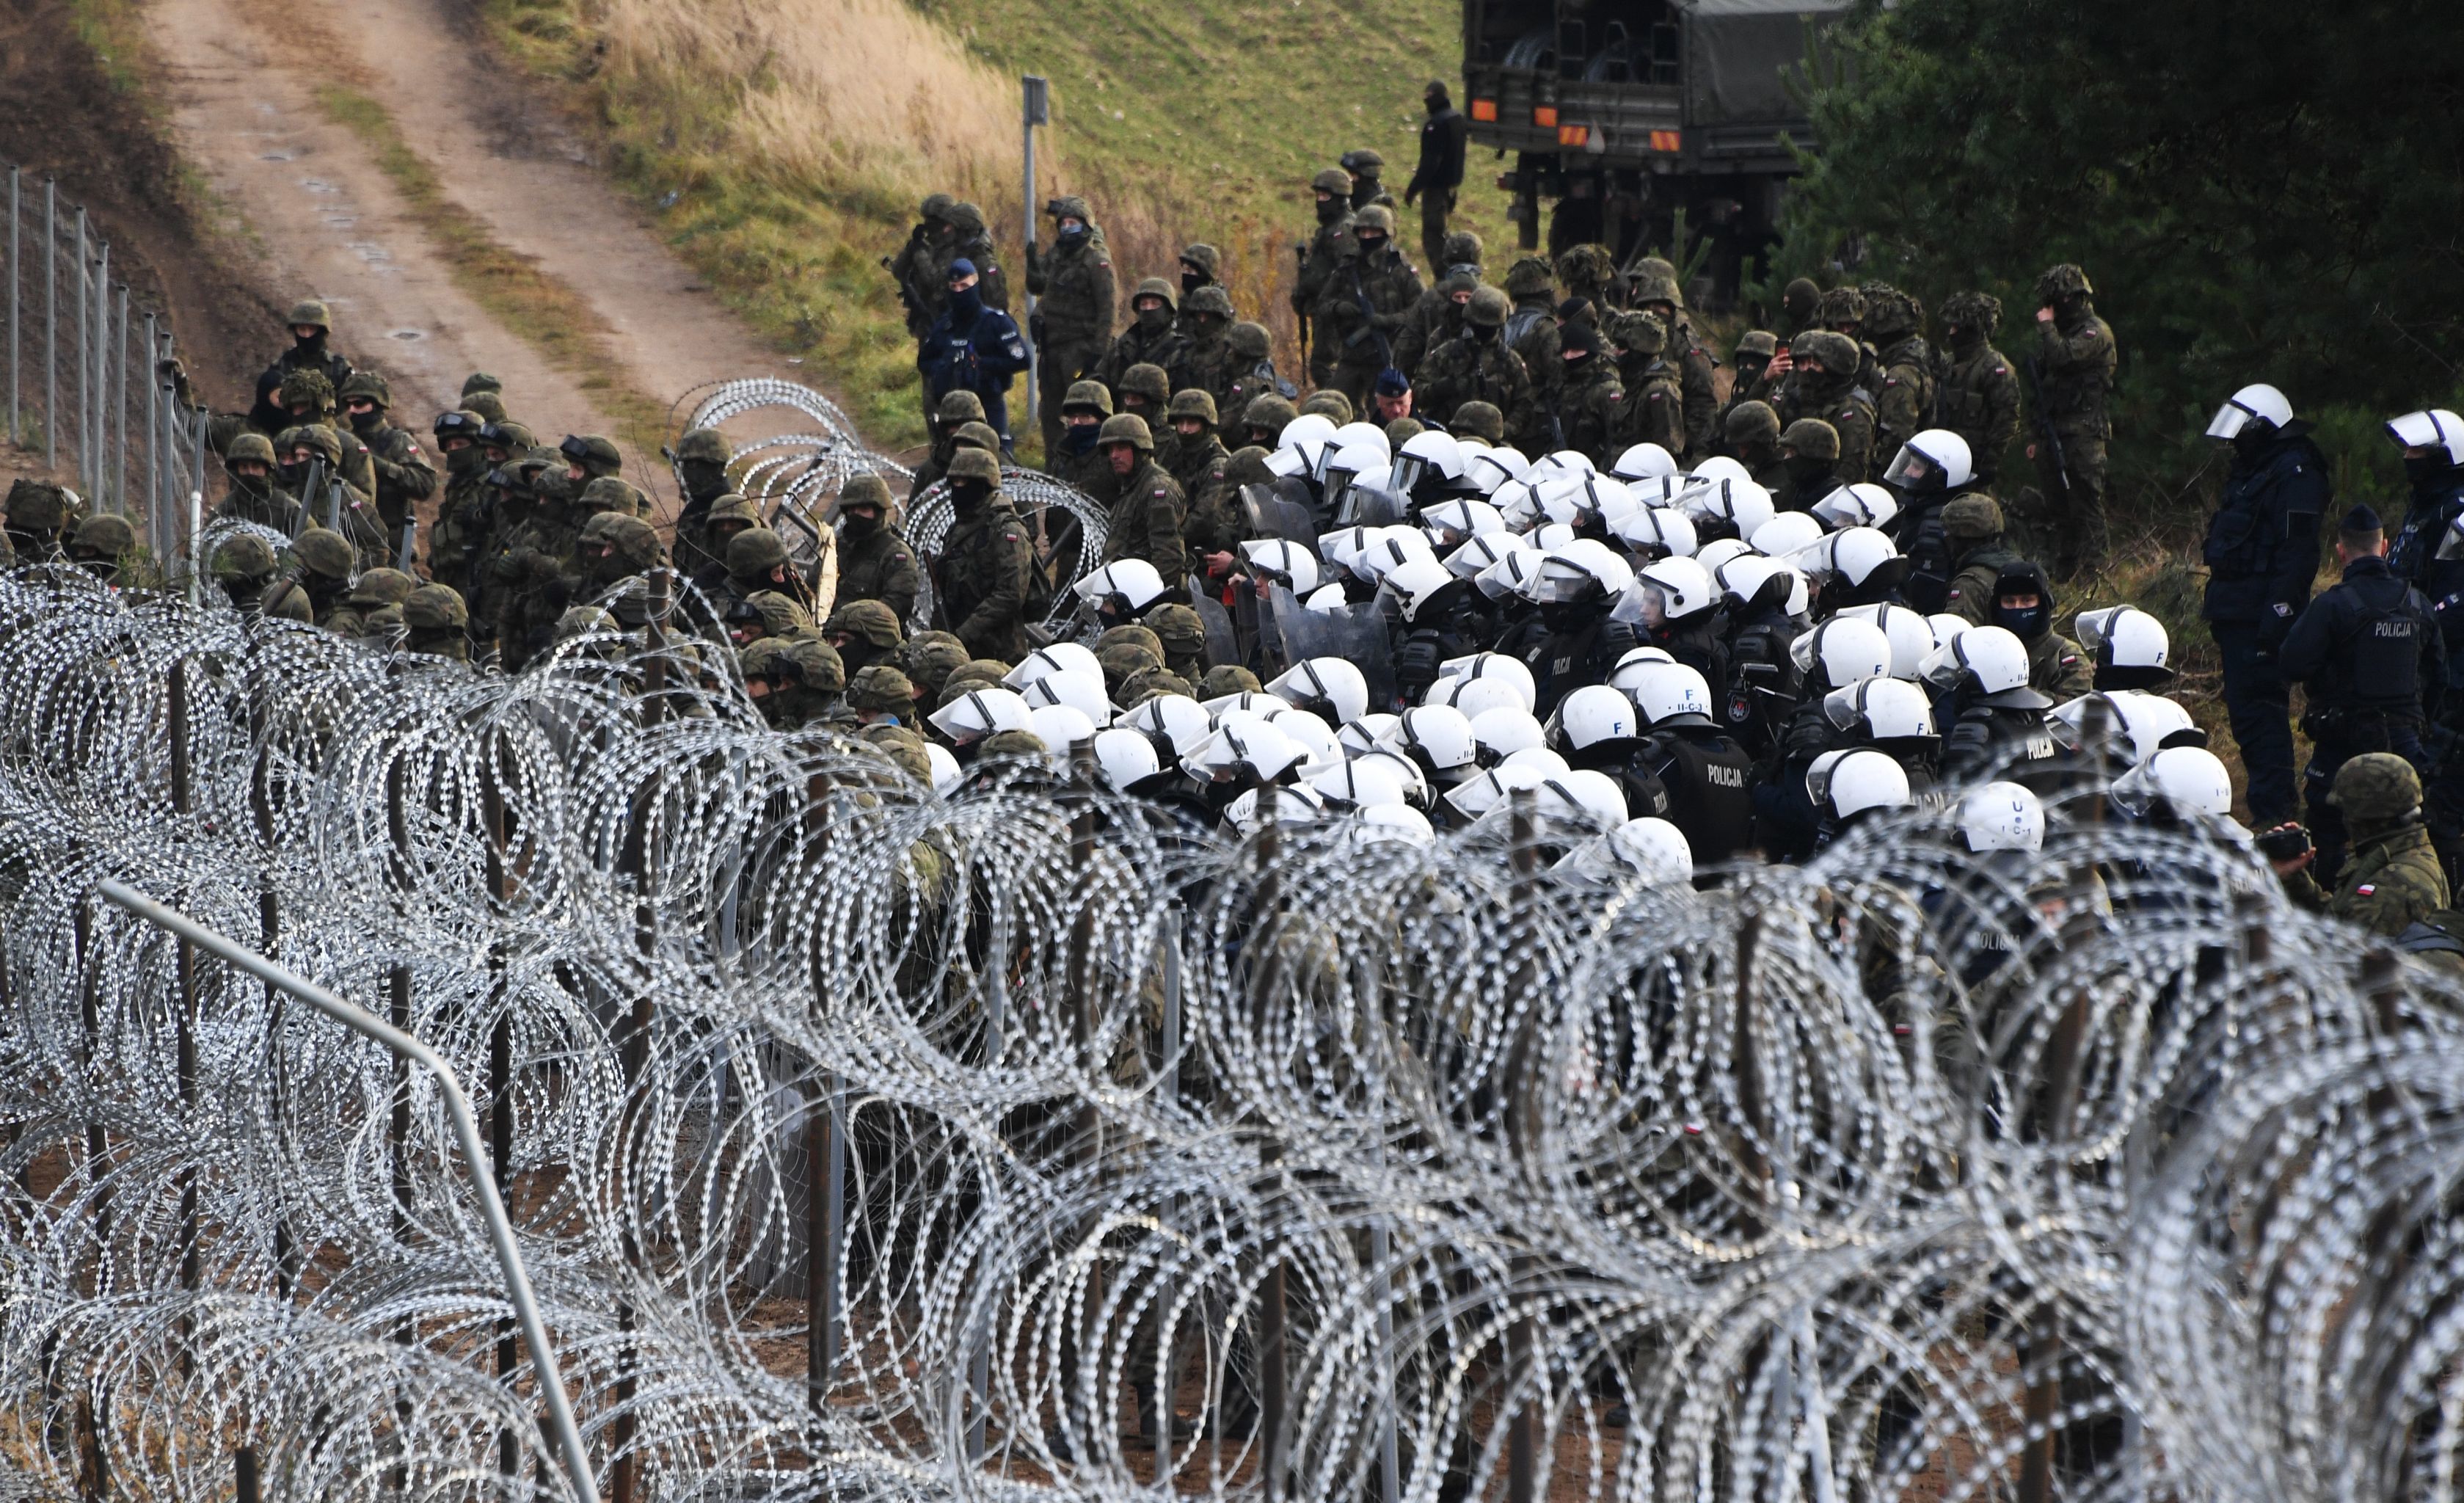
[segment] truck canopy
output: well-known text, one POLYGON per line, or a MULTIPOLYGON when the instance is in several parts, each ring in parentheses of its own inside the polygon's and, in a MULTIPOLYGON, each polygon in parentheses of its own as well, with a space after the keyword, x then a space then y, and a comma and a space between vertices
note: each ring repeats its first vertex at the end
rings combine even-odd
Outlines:
POLYGON ((1684 73, 1689 122, 1705 125, 1786 120, 1802 113, 1789 94, 1786 80, 1805 59, 1807 20, 1848 11, 1852 0, 1677 0, 1684 17, 1685 55, 1684 73))

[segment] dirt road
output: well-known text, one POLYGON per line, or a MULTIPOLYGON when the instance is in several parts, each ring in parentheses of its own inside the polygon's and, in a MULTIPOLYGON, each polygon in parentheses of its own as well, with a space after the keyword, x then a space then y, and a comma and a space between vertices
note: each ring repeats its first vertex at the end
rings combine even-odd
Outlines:
MULTIPOLYGON (((274 9, 250 0, 153 0, 151 15, 171 71, 172 121, 181 150, 253 233, 268 284, 323 297, 335 309, 338 346, 392 380, 399 418, 423 430, 434 412, 453 405, 465 375, 481 368, 502 377, 509 409, 543 435, 617 430, 570 372, 559 370, 453 283, 451 270, 361 138, 326 117, 312 89, 340 74, 387 107, 404 138, 437 173, 450 199, 482 222, 491 236, 586 299, 605 325, 627 386, 664 403, 708 381, 765 373, 806 379, 740 325, 591 166, 585 150, 519 84, 473 57, 451 0, 404 0, 340 11, 327 45, 300 44, 297 8, 274 9)), ((655 455, 627 454, 627 475, 664 494, 668 476, 655 455)), ((266 330, 266 355, 279 346, 280 331, 266 330)))

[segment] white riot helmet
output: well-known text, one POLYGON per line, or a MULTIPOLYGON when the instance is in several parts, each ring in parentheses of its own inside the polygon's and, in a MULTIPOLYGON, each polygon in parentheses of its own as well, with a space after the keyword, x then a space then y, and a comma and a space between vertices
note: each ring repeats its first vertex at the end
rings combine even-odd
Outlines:
POLYGON ((1450 784, 1473 775, 1478 769, 1478 746, 1469 718, 1451 706, 1419 706, 1404 710, 1383 744, 1419 764, 1433 783, 1450 784))
POLYGON ((1950 612, 1938 612, 1926 616, 1926 623, 1931 630, 1936 647, 1947 646, 1971 629, 1972 625, 1967 618, 1950 612))
POLYGON ((1374 582, 1382 582, 1391 571, 1414 560, 1424 560, 1435 565, 1437 562, 1426 538, 1416 528, 1395 525, 1367 541, 1349 563, 1354 574, 1374 582))
POLYGON ((1676 660, 1666 650, 1653 646, 1639 646, 1629 650, 1620 656, 1607 678, 1608 685, 1631 696, 1635 685, 1643 672, 1651 666, 1674 664, 1676 660))
POLYGON ((2048 713, 2048 718, 2068 728, 2075 741, 2084 743, 2088 738, 2088 722, 2101 704, 2107 733, 2119 737, 2116 751, 2125 754, 2133 765, 2144 763, 2169 746, 2206 747, 2208 738, 2186 707, 2160 696, 2139 691, 2116 690, 2093 693, 2063 703, 2048 713))
POLYGON ((1281 539, 1244 541, 1241 545, 1251 575, 1284 584, 1297 595, 1307 595, 1318 586, 1321 575, 1319 559, 1303 543, 1281 539))
POLYGON ((1299 743, 1305 750, 1304 768, 1312 768, 1348 760, 1334 728, 1319 716, 1309 711, 1293 708, 1287 708, 1269 713, 1268 722, 1299 743))
POLYGON ((1299 414, 1282 430, 1277 442, 1278 450, 1295 450, 1309 443, 1323 444, 1332 440, 1337 431, 1332 421, 1321 413, 1299 414))
POLYGON ((1338 809, 1407 805, 1406 785, 1389 759, 1383 758, 1335 763, 1321 768, 1304 778, 1304 784, 1320 795, 1329 807, 1338 809))
POLYGON ((1426 808, 1431 802, 1431 785, 1425 773, 1419 763, 1397 752, 1380 747, 1352 759, 1356 763, 1373 763, 1383 767, 1400 782, 1406 799, 1414 807, 1426 808))
MULTIPOLYGON (((1273 818, 1277 825, 1311 824, 1324 813, 1323 798, 1312 789, 1302 786, 1274 786, 1273 818)), ((1266 788, 1251 788, 1237 796, 1226 808, 1224 820, 1232 829, 1243 834, 1253 833, 1266 823, 1262 810, 1265 804, 1266 788)))
POLYGON ((1092 650, 1075 642, 1057 642, 1032 652, 1003 677, 1002 684, 1022 692, 1047 675, 1065 673, 1092 674, 1101 682, 1103 670, 1092 650))
POLYGON ((1518 535, 1501 528, 1496 531, 1474 535, 1447 555, 1442 562, 1450 572, 1459 578, 1476 579, 1509 554, 1533 551, 1529 542, 1518 535))
MULTIPOLYGON (((1679 506, 1700 525, 1721 521, 1732 523, 1739 538, 1749 537, 1775 517, 1776 509, 1768 490, 1749 478, 1725 476, 1705 482, 1699 469, 1693 482, 1676 497, 1679 506)), ((1707 461, 1705 468, 1720 461, 1707 461)))
POLYGON ((2464 467, 2464 418, 2448 409, 2426 409, 2397 417, 2386 425, 2391 437, 2404 448, 2438 449, 2444 452, 2451 467, 2464 467))
POLYGON ((1491 499, 1508 528, 1517 531, 1528 530, 1545 519, 1546 512, 1539 498, 1541 491, 1562 477, 1552 471, 1536 471, 1528 477, 1508 482, 1493 493, 1491 499))
POLYGON ((1091 741, 1097 734, 1097 722, 1082 711, 1068 704, 1053 703, 1031 708, 1028 729, 1044 745, 1050 764, 1057 770, 1067 770, 1073 747, 1083 741, 1091 741))
POLYGON ((1528 711, 1514 706, 1499 705, 1483 711, 1471 717, 1470 724, 1473 737, 1480 749, 1480 759, 1485 764, 1495 765, 1518 751, 1546 747, 1546 728, 1528 711))
POLYGON ((1619 517, 1612 525, 1613 534, 1639 555, 1645 557, 1692 557, 1698 548, 1697 533, 1691 518, 1674 508, 1641 508, 1619 517))
MULTIPOLYGON (((1420 525, 1433 545, 1441 544, 1449 534, 1467 539, 1506 530, 1506 524, 1500 512, 1486 501, 1459 497, 1425 508, 1419 514, 1420 525)), ((1420 437, 1443 437, 1428 432, 1420 437)))
POLYGON ((2220 759, 2203 747, 2183 745, 2164 749, 2114 782, 2112 794, 2115 804, 2135 817, 2145 816, 2161 797, 2176 815, 2200 815, 2221 818, 2230 814, 2233 797, 2230 776, 2220 759))
POLYGON ((1536 604, 1545 605, 1617 599, 1634 581, 1633 567, 1604 544, 1591 539, 1576 539, 1545 554, 1536 577, 1528 584, 1523 593, 1536 604))
POLYGON ((1441 677, 1433 683, 1423 696, 1424 705, 1450 706, 1474 718, 1491 709, 1510 708, 1529 712, 1529 702, 1515 685, 1501 679, 1473 679, 1441 677))
POLYGON ((1611 474, 1617 478, 1628 482, 1676 477, 1679 474, 1678 464, 1668 451, 1656 443, 1644 442, 1633 445, 1619 454, 1612 467, 1611 474))
POLYGON ((1108 724, 1116 713, 1110 700, 1101 672, 1089 673, 1073 670, 1060 673, 1047 673, 1022 691, 1022 696, 1032 710, 1051 706, 1067 706, 1086 716, 1092 725, 1108 724))
POLYGON ((1166 586, 1155 565, 1143 559, 1121 559, 1093 571, 1077 581, 1072 587, 1081 600, 1098 607, 1110 596, 1120 595, 1133 614, 1142 611, 1164 594, 1166 586))
POLYGON ((1561 754, 1547 746, 1526 746, 1509 753, 1497 764, 1502 768, 1521 768, 1532 771, 1544 778, 1558 777, 1573 770, 1561 754))
POLYGON ((1475 820, 1507 802, 1515 791, 1534 786, 1547 775, 1541 768, 1528 765, 1514 766, 1500 765, 1463 781, 1444 795, 1445 802, 1463 818, 1475 820))
POLYGON ((2175 675, 2169 665, 2169 638, 2162 623, 2152 615, 2132 606, 2118 606, 2080 613, 2075 620, 2076 634, 2094 658, 2099 684, 2118 688, 2145 688, 2170 680, 2175 675))
POLYGON ((1388 454, 1381 436, 1380 442, 1374 446, 1358 441, 1348 442, 1327 453, 1322 467, 1322 479, 1327 504, 1338 507, 1356 477, 1386 467, 1388 454))
POLYGON ((1544 779, 1534 789, 1535 813, 1599 829, 1614 829, 1625 822, 1630 814, 1622 789, 1615 779, 1602 772, 1586 769, 1574 769, 1544 779))
POLYGON ((1871 743, 1916 747, 1939 739, 1929 696, 1916 684, 1897 678, 1874 677, 1828 693, 1823 701, 1824 716, 1837 730, 1857 735, 1871 743))
POLYGON ((1677 827, 1662 818, 1645 817, 1626 822, 1568 853, 1554 869, 1607 879, 1626 876, 1645 887, 1673 886, 1691 883, 1694 868, 1690 844, 1677 827))
POLYGON ((1971 452, 1965 438, 1947 430, 1931 429, 1920 431, 1903 444, 1882 475, 1882 483, 1908 492, 1937 493, 1965 487, 1973 477, 1971 452))
POLYGON ((1536 704, 1536 681, 1529 666, 1511 654, 1494 652, 1483 652, 1444 660, 1439 666, 1439 677, 1465 680, 1499 680, 1514 688, 1523 708, 1530 711, 1536 704))
POLYGON ((1890 676, 1912 681, 1920 676, 1925 660, 1939 644, 1928 619, 1909 607, 1887 603, 1847 607, 1833 619, 1857 619, 1873 623, 1884 632, 1892 649, 1890 676))
POLYGON ((1349 610, 1350 601, 1341 583, 1329 583, 1323 585, 1301 601, 1306 608, 1324 613, 1340 614, 1349 610))
POLYGON ((1326 564, 1342 569, 1351 569, 1356 557, 1379 537, 1381 529, 1374 526, 1349 525, 1322 535, 1318 540, 1317 552, 1326 564))
POLYGON ((964 779, 965 770, 953 752, 938 741, 929 741, 924 745, 930 770, 932 786, 936 794, 945 794, 964 779))
POLYGON ((1682 621, 1717 607, 1720 593, 1706 569, 1692 559, 1673 557, 1653 562, 1639 571, 1638 582, 1644 586, 1643 619, 1649 623, 1656 614, 1662 621, 1682 621))
POLYGON ((955 746, 965 746, 1002 731, 1030 731, 1032 710, 1017 693, 1008 689, 990 688, 969 692, 932 713, 928 719, 955 746))
POLYGON ((1792 511, 1779 514, 1754 530, 1748 541, 1758 553, 1776 558, 1809 547, 1821 540, 1825 531, 1822 521, 1808 513, 1792 511))
POLYGON ((1409 807, 1378 806, 1360 810, 1354 825, 1354 838, 1363 844, 1395 844, 1415 847, 1426 847, 1435 843, 1436 833, 1427 817, 1418 808, 1409 807))
POLYGON ((1266 691, 1300 708, 1314 709, 1324 705, 1325 719, 1337 724, 1356 718, 1369 710, 1369 696, 1366 680, 1359 668, 1347 659, 1322 655, 1300 662, 1265 685, 1266 691))
POLYGON ((1955 689, 1965 680, 1972 682, 1979 692, 1989 696, 2029 690, 2030 665, 2025 646, 2015 634, 2001 627, 1975 627, 1930 653, 1922 672, 1925 680, 1939 689, 1955 689))
POLYGON ((1175 762, 1189 753, 1213 731, 1213 717, 1206 707, 1192 698, 1177 695, 1159 695, 1113 718, 1113 726, 1133 730, 1169 744, 1175 762))
POLYGON ((1654 730, 1676 726, 1707 726, 1715 724, 1711 693, 1703 673, 1687 665, 1670 663, 1645 666, 1638 670, 1629 692, 1644 723, 1654 730))
POLYGON ((1337 740, 1347 756, 1355 758, 1376 749, 1400 722, 1399 717, 1392 713, 1371 712, 1337 727, 1337 740))
POLYGON ((1546 455, 1535 464, 1535 469, 1547 468, 1569 474, 1588 475, 1596 473, 1596 467, 1588 455, 1579 451, 1562 448, 1546 455))
POLYGON ((2033 853, 2041 850, 2046 830, 2045 812, 2037 796, 2022 785, 1998 781, 1978 785, 1961 800, 1958 818, 1961 837, 1969 851, 1979 854, 2008 851, 2033 853))
POLYGON ((1686 476, 1689 485, 1707 484, 1725 480, 1751 480, 1750 473, 1740 460, 1728 455, 1715 455, 1705 459, 1691 470, 1686 476))
POLYGON ((2278 430, 2293 420, 2293 412, 2289 402, 2279 390, 2270 385, 2256 384, 2240 388, 2216 411, 2206 431, 2206 437, 2228 441, 2237 437, 2254 419, 2278 430))
POLYGON ((1717 572, 1720 566, 1734 559, 1754 553, 1749 543, 1735 538, 1722 538, 1703 544, 1693 558, 1706 570, 1717 572))
POLYGON ((1909 564, 1885 534, 1872 527, 1847 527, 1823 539, 1810 553, 1809 567, 1843 582, 1852 589, 1895 587, 1909 573, 1909 564))
POLYGON ((1605 742, 1636 740, 1641 733, 1637 703, 1627 695, 1604 684, 1580 686, 1562 697, 1552 714, 1546 729, 1551 740, 1562 753, 1581 752, 1605 742))
POLYGON ((1307 755, 1307 748, 1271 723, 1261 720, 1221 727, 1183 759, 1182 769, 1199 782, 1228 781, 1244 771, 1268 783, 1299 763, 1307 755))
POLYGON ((1887 754, 1869 748, 1848 748, 1823 753, 1813 762, 1806 774, 1807 794, 1817 809, 1827 808, 1835 817, 1844 821, 1872 808, 1903 807, 1912 802, 1906 771, 1887 754))
POLYGON ((1791 657, 1800 674, 1811 674, 1819 670, 1828 688, 1842 688, 1867 679, 1888 676, 1893 661, 1893 647, 1887 634, 1872 622, 1844 615, 1835 617, 1795 638, 1791 649, 1791 657))
MULTIPOLYGON (((1487 599, 1500 600, 1510 594, 1523 596, 1539 575, 1544 555, 1537 549, 1505 552, 1492 564, 1474 577, 1478 588, 1487 599)), ((1464 546, 1471 549, 1491 542, 1493 539, 1476 539, 1464 546)))
POLYGON ((1898 498, 1886 487, 1871 482, 1857 482, 1837 488, 1812 506, 1813 515, 1834 529, 1857 526, 1879 528, 1886 526, 1901 509, 1898 498))
POLYGON ((1464 473, 1464 458, 1460 443, 1452 435, 1428 429, 1407 440, 1394 458, 1389 481, 1396 491, 1408 494, 1426 480, 1451 482, 1461 479, 1464 473))
POLYGON ((1464 460, 1464 478, 1485 496, 1493 496, 1500 487, 1523 477, 1529 469, 1529 462, 1520 453, 1509 448, 1486 448, 1467 453, 1464 460))
POLYGON ((1155 740, 1139 731, 1111 726, 1096 733, 1092 747, 1098 781, 1115 791, 1130 792, 1164 770, 1155 740))
POLYGON ((1804 576, 1795 569, 1760 554, 1749 553, 1734 557, 1714 570, 1714 579, 1727 594, 1749 607, 1764 597, 1766 589, 1778 597, 1775 603, 1786 615, 1802 616, 1811 607, 1810 587, 1804 576), (1771 587, 1775 579, 1785 582, 1780 587, 1771 587))

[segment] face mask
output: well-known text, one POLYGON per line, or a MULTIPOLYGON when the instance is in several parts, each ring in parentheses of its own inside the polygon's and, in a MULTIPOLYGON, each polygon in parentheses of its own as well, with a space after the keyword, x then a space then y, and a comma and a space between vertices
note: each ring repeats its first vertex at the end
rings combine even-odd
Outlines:
POLYGON ((697 459, 684 461, 680 466, 688 493, 695 498, 714 497, 726 490, 725 467, 717 462, 697 459))
POLYGON ((466 476, 480 473, 488 468, 484 451, 475 445, 447 453, 446 459, 449 474, 457 476, 466 476))
POLYGON ((2443 453, 2418 456, 2408 456, 2403 461, 2409 480, 2414 487, 2426 489, 2447 480, 2454 468, 2443 453))
POLYGON ((1321 224, 1330 224, 1341 216, 1348 207, 1346 200, 1339 197, 1332 197, 1316 205, 1315 210, 1317 221, 1321 224))
POLYGON ((381 430, 385 421, 383 409, 373 409, 364 413, 355 411, 348 414, 349 424, 354 432, 363 435, 381 430))
POLYGON ((296 489, 306 482, 309 465, 297 462, 287 462, 278 467, 285 488, 296 489))
POLYGON ((981 481, 970 480, 954 483, 951 490, 954 506, 961 512, 976 512, 989 504, 990 488, 981 481))
POLYGON ((1995 624, 2013 632, 2024 641, 2033 641, 2049 627, 2049 612, 2041 604, 2034 608, 2020 608, 1997 606, 1995 611, 1995 624))
POLYGON ((1063 435, 1064 446, 1071 454, 1082 456, 1092 452, 1100 430, 1100 424, 1066 426, 1063 435))
POLYGON ((1168 331, 1172 325, 1174 315, 1170 308, 1160 305, 1151 308, 1140 308, 1136 314, 1136 321, 1142 332, 1152 335, 1168 331))
POLYGON ((1375 259, 1386 250, 1387 240, 1382 236, 1358 236, 1358 242, 1364 258, 1375 259))
MULTIPOLYGON (((877 531, 880 525, 879 516, 848 512, 844 519, 843 525, 847 536, 851 539, 860 539, 868 537, 877 531)), ((954 500, 958 497, 957 488, 953 488, 954 500)), ((960 500, 959 504, 963 510, 964 503, 960 500)))
POLYGON ((234 473, 231 477, 233 492, 251 497, 263 497, 270 492, 273 483, 271 475, 253 475, 234 473))
POLYGON ((1792 480, 1801 488, 1828 476, 1832 472, 1834 460, 1799 455, 1786 459, 1785 468, 1792 480))
POLYGON ((971 321, 980 314, 982 307, 979 287, 972 285, 966 288, 951 291, 948 300, 954 325, 971 321))
POLYGON ((326 332, 319 329, 307 338, 301 338, 295 334, 295 347, 300 351, 310 353, 320 351, 325 342, 326 332))
POLYGON ((1210 283, 1211 279, 1204 273, 1183 269, 1180 277, 1180 285, 1185 295, 1210 283))
POLYGON ((1064 222, 1057 228, 1057 237, 1063 241, 1073 241, 1085 237, 1089 232, 1089 227, 1082 222, 1064 222))
POLYGON ((2258 456, 2271 447, 2279 432, 2274 425, 2253 418, 2229 441, 2238 456, 2248 459, 2258 456))

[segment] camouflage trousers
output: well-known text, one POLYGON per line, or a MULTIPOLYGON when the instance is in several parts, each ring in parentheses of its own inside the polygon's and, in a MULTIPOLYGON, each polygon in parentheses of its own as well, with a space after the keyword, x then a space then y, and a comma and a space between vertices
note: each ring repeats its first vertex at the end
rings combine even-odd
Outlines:
POLYGON ((2064 580, 2101 569, 2107 554, 2106 475, 2107 440, 2092 435, 2064 436, 2060 462, 2055 461, 2050 445, 2040 441, 2034 447, 2046 498, 2044 517, 2032 519, 2035 556, 2064 580))

